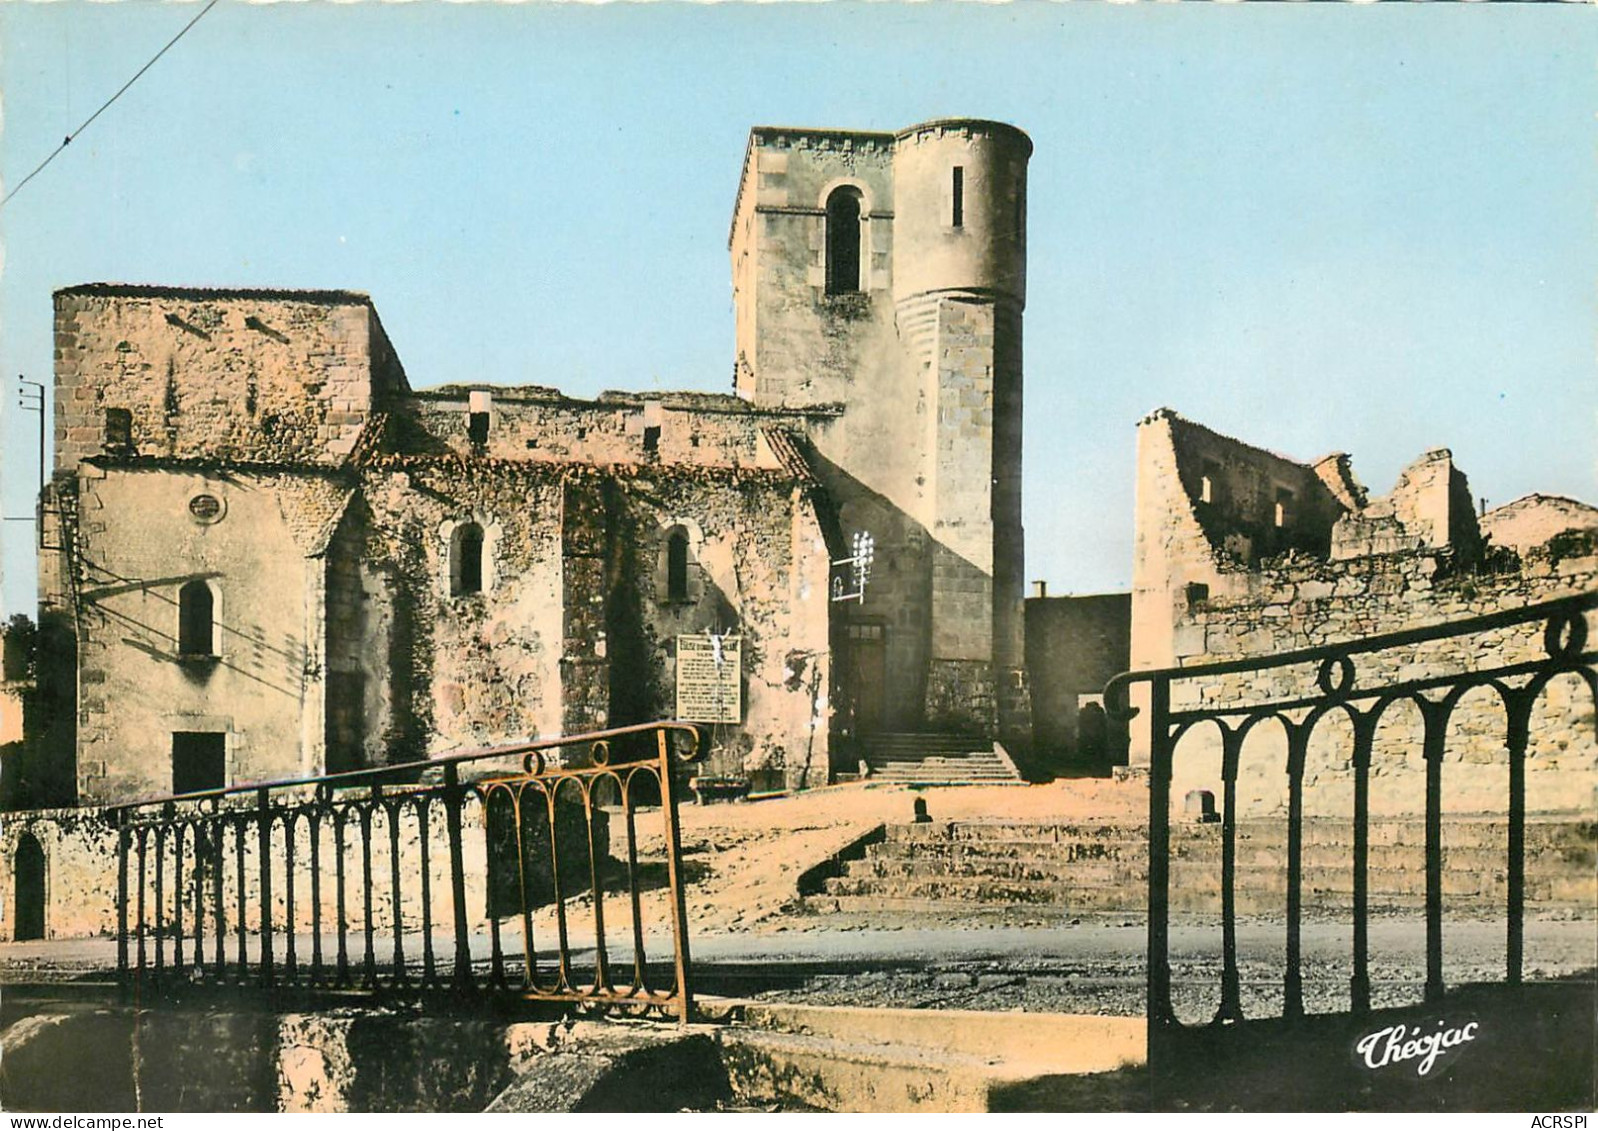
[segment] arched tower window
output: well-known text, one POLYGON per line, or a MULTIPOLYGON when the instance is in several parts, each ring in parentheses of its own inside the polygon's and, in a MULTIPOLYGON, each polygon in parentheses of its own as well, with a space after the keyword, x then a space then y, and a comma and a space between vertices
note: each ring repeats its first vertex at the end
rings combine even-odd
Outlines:
POLYGON ((834 190, 828 197, 826 205, 826 292, 831 295, 861 292, 861 192, 853 186, 843 185, 834 190))
POLYGON ((483 590, 484 529, 477 522, 468 522, 460 525, 454 532, 451 559, 451 594, 455 596, 479 593, 483 590))
POLYGON ((687 531, 680 526, 672 530, 668 537, 667 546, 667 600, 672 601, 685 601, 689 599, 688 571, 689 559, 689 536, 687 531))
POLYGON ((204 580, 194 580, 183 585, 179 592, 179 626, 178 649, 181 656, 215 656, 214 607, 214 596, 209 585, 204 580))

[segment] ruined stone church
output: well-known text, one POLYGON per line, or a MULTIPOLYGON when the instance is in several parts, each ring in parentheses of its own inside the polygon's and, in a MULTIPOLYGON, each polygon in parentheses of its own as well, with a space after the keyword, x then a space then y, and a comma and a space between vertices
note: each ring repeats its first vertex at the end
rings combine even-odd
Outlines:
POLYGON ((42 616, 65 626, 76 697, 54 739, 71 752, 76 802, 84 805, 351 769, 682 714, 685 648, 712 655, 722 690, 706 718, 712 749, 704 774, 774 789, 823 785, 875 733, 951 734, 954 749, 1025 736, 1028 720, 1022 653, 1021 436, 1028 137, 1001 122, 944 119, 889 133, 757 127, 750 135, 729 233, 736 313, 734 393, 611 393, 580 401, 551 388, 458 382, 415 390, 365 294, 94 284, 55 293, 55 475, 43 509, 42 616))

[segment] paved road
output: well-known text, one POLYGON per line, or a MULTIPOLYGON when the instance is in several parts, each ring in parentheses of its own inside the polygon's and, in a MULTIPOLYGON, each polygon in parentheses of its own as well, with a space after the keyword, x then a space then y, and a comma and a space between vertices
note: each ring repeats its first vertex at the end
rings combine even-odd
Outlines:
MULTIPOLYGON (((705 935, 693 938, 693 953, 703 991, 838 1004, 925 1006, 1135 1014, 1144 1012, 1145 928, 1132 921, 1109 921, 1045 927, 859 929, 705 935)), ((1377 920, 1369 926, 1375 1005, 1418 1001, 1424 978, 1424 933, 1417 922, 1377 920)), ((1176 1002, 1183 1020, 1203 1020, 1218 1004, 1219 929, 1209 924, 1174 924, 1170 949, 1176 1002)), ((0 981, 33 981, 114 969, 115 942, 98 939, 0 945, 0 981)), ((1598 924, 1591 920, 1528 921, 1524 935, 1528 978, 1560 977, 1594 969, 1598 924)), ((1351 945, 1347 925, 1311 922, 1304 925, 1302 940, 1307 1003, 1312 1010, 1346 1006, 1351 945)), ((1285 936, 1280 926, 1243 922, 1237 930, 1245 1009, 1252 1016, 1279 1012, 1285 936)), ((1502 979, 1504 940, 1502 924, 1471 922, 1445 926, 1445 976, 1450 984, 1502 979)), ((669 940, 655 935, 648 948, 652 961, 669 961, 669 940)), ((434 941, 440 962, 448 963, 453 943, 445 937, 434 941)), ((487 958, 488 939, 473 938, 473 955, 487 958)), ((302 963, 310 953, 310 939, 302 936, 296 945, 302 963)), ((631 953, 619 937, 612 942, 612 958, 631 953)), ((323 954, 336 954, 335 941, 327 939, 323 954)))

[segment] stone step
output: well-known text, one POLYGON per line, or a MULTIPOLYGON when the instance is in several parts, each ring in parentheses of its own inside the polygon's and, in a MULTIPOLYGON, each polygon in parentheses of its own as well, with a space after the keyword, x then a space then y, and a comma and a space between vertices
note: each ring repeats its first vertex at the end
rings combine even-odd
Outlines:
MULTIPOLYGON (((1141 908, 1146 897, 1146 877, 1137 876, 1093 882, 1066 882, 1044 878, 940 875, 892 877, 856 876, 852 874, 827 880, 823 889, 828 896, 925 900, 945 904, 1050 904, 1064 907, 1141 908)), ((1568 877, 1549 880, 1527 879, 1525 897, 1529 909, 1598 907, 1598 880, 1586 877, 1568 877)), ((1452 904, 1500 908, 1508 897, 1504 879, 1461 873, 1443 874, 1443 899, 1452 904)), ((1406 871, 1371 872, 1368 893, 1372 903, 1424 901, 1425 878, 1406 871)), ((1170 891, 1173 906, 1219 905, 1220 885, 1218 874, 1185 872, 1172 868, 1170 891)), ((1286 897, 1285 875, 1240 872, 1234 889, 1238 899, 1279 908, 1286 897)), ((1353 898, 1350 877, 1307 871, 1301 885, 1306 903, 1329 898, 1340 907, 1353 898)))
POLYGON ((981 1112, 987 1110, 987 1066, 974 1058, 933 1055, 899 1046, 844 1042, 825 1037, 751 1029, 728 1029, 721 1037, 722 1058, 735 1099, 748 1104, 778 1104, 785 1110, 844 1112, 981 1112))
POLYGON ((950 757, 932 756, 921 759, 896 759, 870 764, 875 773, 889 773, 895 770, 926 770, 933 767, 944 767, 956 770, 996 770, 1000 773, 1010 773, 1010 768, 995 757, 982 757, 977 753, 970 757, 950 757))
MULTIPOLYGON (((1055 844, 1065 841, 1116 842, 1126 844, 1147 844, 1147 825, 980 822, 936 822, 888 826, 888 841, 989 842, 1055 844)), ((1524 829, 1527 851, 1559 849, 1576 861, 1598 860, 1598 827, 1588 823, 1563 821, 1528 821, 1524 829)), ((1446 849, 1507 849, 1507 826, 1501 822, 1444 821, 1443 842, 1446 849)), ((1408 821, 1372 823, 1367 841, 1372 848, 1410 846, 1423 852, 1425 843, 1424 824, 1408 821)), ((1352 828, 1348 822, 1305 821, 1302 845, 1352 845, 1352 828)), ((1287 842, 1285 821, 1251 821, 1238 824, 1238 844, 1283 845, 1287 842)), ((1177 824, 1170 829, 1172 850, 1181 851, 1185 845, 1221 844, 1220 824, 1177 824)))
MULTIPOLYGON (((1079 870, 1097 865, 1119 865, 1146 872, 1146 845, 1135 842, 1072 842, 1049 844, 1027 841, 922 842, 889 839, 867 847, 864 862, 879 866, 872 874, 910 874, 942 870, 957 874, 1013 874, 1017 869, 1058 875, 1062 880, 1085 874, 1079 870)), ((1502 849, 1444 849, 1444 869, 1498 872, 1506 870, 1506 852, 1502 849)), ((1375 846, 1368 850, 1368 868, 1425 870, 1425 851, 1413 846, 1375 846)), ((1526 860, 1526 875, 1551 877, 1593 868, 1590 860, 1570 859, 1558 853, 1533 850, 1526 860)), ((1316 844, 1302 849, 1305 869, 1352 870, 1353 845, 1316 844)), ((1262 844, 1239 839, 1235 856, 1238 867, 1285 868, 1285 845, 1262 844)), ((1173 864, 1220 867, 1220 843, 1199 846, 1183 845, 1172 856, 1173 864)))
POLYGON ((1118 1081, 1134 1104, 1144 1093, 1147 1084, 1137 1074, 1143 1063, 1146 1040, 1142 1019, 1032 1014, 1019 1026, 1014 1014, 966 1011, 838 1008, 747 1003, 741 1024, 723 1031, 722 1051, 734 1097, 740 1101, 837 1112, 964 1112, 1014 1109, 1020 1093, 1036 1101, 1041 1086, 1051 1096, 1047 1111, 1085 1110, 1105 1102, 1104 1080, 1118 1081))
MULTIPOLYGON (((1080 888, 1065 894, 1059 900, 1024 903, 964 903, 944 896, 936 897, 873 894, 865 895, 830 894, 806 898, 805 905, 811 913, 851 917, 858 922, 869 923, 889 919, 937 920, 953 917, 983 921, 1055 922, 1082 916, 1105 915, 1140 919, 1147 912, 1142 893, 1113 888, 1080 888)), ((1235 899, 1236 914, 1242 919, 1259 918, 1281 921, 1285 909, 1282 896, 1240 892, 1235 899)), ((1348 893, 1305 894, 1304 911, 1306 919, 1348 919, 1353 903, 1348 893)), ((1372 895, 1367 909, 1374 918, 1390 915, 1422 916, 1425 904, 1424 896, 1372 895)), ((1171 900, 1172 915, 1220 916, 1220 898, 1214 893, 1176 891, 1171 900)), ((1445 901, 1445 916, 1501 918, 1502 908, 1499 904, 1445 901)), ((1591 903, 1574 902, 1564 905, 1529 906, 1528 915, 1591 910, 1591 903)))
POLYGON ((1007 780, 1015 775, 999 765, 952 765, 945 762, 914 762, 914 764, 900 764, 874 771, 872 777, 877 781, 923 781, 929 778, 958 778, 963 781, 975 781, 981 778, 995 778, 999 780, 1007 780))
POLYGON ((988 741, 968 736, 944 734, 881 734, 868 737, 862 744, 863 756, 875 779, 883 781, 926 784, 1019 781, 1020 777, 1013 764, 988 741))
POLYGON ((930 749, 980 749, 989 745, 989 741, 978 736, 957 734, 948 732, 879 732, 863 737, 861 744, 866 750, 909 746, 930 749))

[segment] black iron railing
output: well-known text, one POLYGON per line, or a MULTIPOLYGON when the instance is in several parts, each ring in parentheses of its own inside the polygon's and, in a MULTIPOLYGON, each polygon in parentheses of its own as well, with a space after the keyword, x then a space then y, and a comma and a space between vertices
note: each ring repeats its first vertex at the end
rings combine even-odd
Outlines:
POLYGON ((1179 741, 1200 724, 1215 724, 1221 739, 1221 886, 1222 960, 1219 1007, 1214 1023, 1243 1021, 1237 943, 1237 881, 1238 767, 1245 739, 1262 721, 1277 720, 1286 735, 1287 819, 1283 1017, 1289 1020, 1304 1015, 1302 946, 1306 753, 1318 723, 1338 713, 1346 716, 1352 731, 1352 1010, 1363 1013, 1371 1008, 1368 932, 1370 793, 1373 745, 1382 716, 1397 703, 1410 702, 1419 711, 1425 768, 1424 792, 1413 808, 1424 812, 1426 999, 1444 995, 1442 796, 1444 758, 1450 718, 1465 694, 1484 687, 1498 694, 1506 715, 1507 795, 1502 799, 1507 821, 1505 982, 1518 985, 1522 979, 1525 887, 1526 759, 1532 710, 1551 679, 1574 672, 1598 698, 1598 652, 1588 650, 1586 613, 1598 607, 1597 593, 1425 628, 1267 657, 1121 674, 1105 688, 1107 709, 1122 719, 1147 711, 1150 749, 1147 1005, 1152 1049, 1160 1031, 1182 1029, 1173 1007, 1169 956, 1172 761, 1179 741), (1230 701, 1206 700, 1193 689, 1239 673, 1260 676, 1243 685, 1267 690, 1230 701), (1425 658, 1420 678, 1376 680, 1371 673, 1405 670, 1393 657, 1425 658), (1524 660, 1493 664, 1505 639, 1519 637, 1527 646, 1524 660), (1131 706, 1133 689, 1145 686, 1147 708, 1131 706))
POLYGON ((109 810, 118 830, 118 969, 129 985, 151 990, 208 985, 292 989, 493 993, 525 999, 656 1008, 686 1020, 693 1004, 677 803, 683 784, 678 766, 699 756, 699 733, 686 723, 661 722, 483 750, 447 758, 304 779, 247 785, 152 800, 109 810), (640 820, 661 826, 657 858, 640 857, 640 820))

